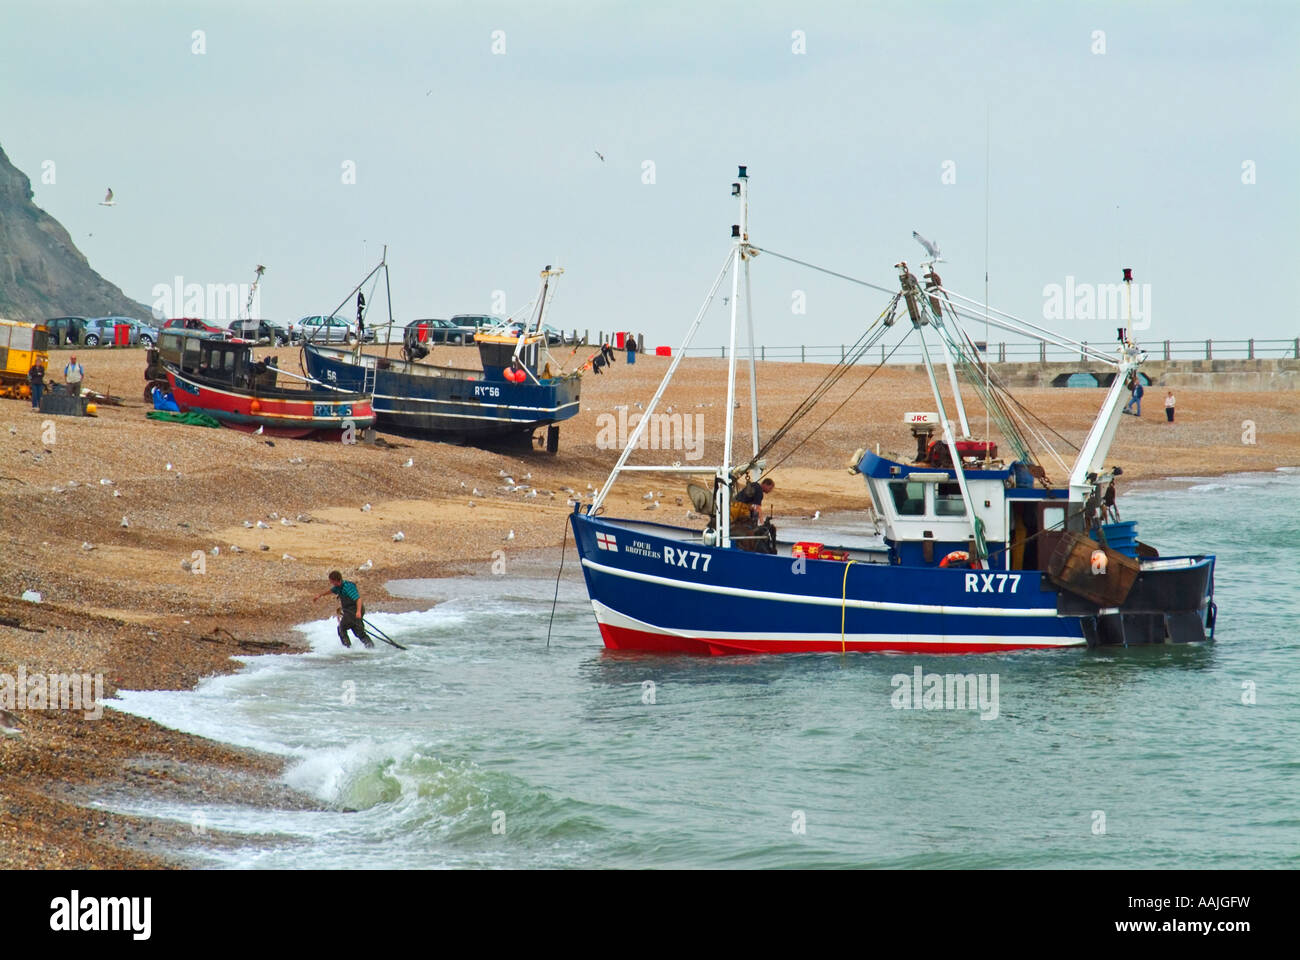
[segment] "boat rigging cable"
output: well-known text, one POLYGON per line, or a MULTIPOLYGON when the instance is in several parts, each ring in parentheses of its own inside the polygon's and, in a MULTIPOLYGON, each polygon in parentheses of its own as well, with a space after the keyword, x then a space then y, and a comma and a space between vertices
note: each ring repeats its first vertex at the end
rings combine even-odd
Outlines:
POLYGON ((830 370, 787 418, 783 424, 776 429, 762 445, 745 469, 749 469, 754 463, 772 449, 803 417, 807 415, 855 364, 874 346, 894 323, 899 299, 897 294, 872 324, 848 350, 841 360, 832 366, 830 370))
MULTIPOLYGON (((1028 421, 1032 420, 1077 452, 1079 448, 1017 400, 992 372, 987 361, 980 363, 978 351, 960 320, 964 318, 1058 346, 1079 350, 1082 356, 1113 365, 1113 359, 1082 342, 1052 333, 1044 328, 946 289, 931 267, 926 291, 933 327, 953 353, 958 366, 968 382, 972 384, 986 407, 986 416, 991 417, 1022 460, 1042 467, 1025 435, 1026 431, 1068 472, 1068 466, 1043 433, 1028 421), (952 319, 951 329, 944 319, 944 307, 952 319), (977 308, 954 304, 953 297, 977 308), (943 296, 940 304, 935 294, 943 296)), ((901 295, 882 286, 749 243, 751 249, 824 274, 891 295, 891 302, 884 312, 765 443, 740 473, 752 469, 825 395, 866 352, 878 342, 892 322, 901 295), (863 343, 886 315, 885 327, 863 343)), ((838 413, 901 345, 902 339, 835 410, 767 471, 780 465, 838 413)))
POLYGON ((558 591, 563 568, 569 523, 566 516, 564 527, 564 533, 562 539, 562 549, 559 567, 557 573, 555 589, 548 627, 547 640, 546 647, 549 648, 555 612, 558 601, 558 591))
MULTIPOLYGON (((774 470, 796 452, 814 435, 840 412, 843 408, 857 393, 888 361, 907 339, 908 331, 879 363, 868 374, 833 411, 778 460, 770 469, 774 470)), ((768 449, 775 440, 770 440, 760 452, 760 457, 768 449)), ((753 458, 756 462, 759 457, 753 458)))

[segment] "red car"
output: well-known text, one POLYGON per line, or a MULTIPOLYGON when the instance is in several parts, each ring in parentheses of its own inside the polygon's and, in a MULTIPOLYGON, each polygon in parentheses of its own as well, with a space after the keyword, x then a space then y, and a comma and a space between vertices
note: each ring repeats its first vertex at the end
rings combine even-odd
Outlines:
POLYGON ((229 337, 228 331, 220 327, 212 325, 195 318, 173 318, 167 320, 163 326, 163 330, 188 329, 213 334, 225 338, 229 337))

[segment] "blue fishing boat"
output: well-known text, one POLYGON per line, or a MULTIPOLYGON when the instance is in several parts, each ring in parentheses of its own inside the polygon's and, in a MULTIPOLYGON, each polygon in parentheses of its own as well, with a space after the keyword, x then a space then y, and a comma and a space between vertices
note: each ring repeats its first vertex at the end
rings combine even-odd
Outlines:
POLYGON ((547 266, 542 272, 541 290, 528 323, 510 325, 506 323, 474 334, 482 369, 437 365, 421 362, 430 351, 409 332, 403 341, 401 359, 364 353, 360 344, 352 348, 306 343, 302 353, 309 376, 345 390, 359 389, 373 383, 375 412, 380 428, 462 442, 532 438, 536 430, 546 427, 545 446, 550 454, 558 451, 560 423, 578 413, 583 368, 565 372, 560 361, 550 354, 542 320, 552 281, 564 271, 547 266))
POLYGON ((928 243, 922 283, 902 261, 896 291, 857 281, 891 295, 887 307, 806 402, 766 438, 759 438, 752 320, 749 340, 752 445, 742 453, 734 441, 738 299, 749 287, 749 264, 759 254, 793 260, 748 240, 748 171, 742 166, 732 194, 740 198, 741 223, 732 227, 732 251, 660 385, 608 478, 591 503, 575 503, 571 524, 597 623, 607 648, 668 653, 733 654, 869 651, 963 653, 1080 646, 1202 642, 1213 637, 1216 610, 1213 600, 1213 555, 1163 556, 1136 538, 1136 521, 1120 519, 1114 485, 1123 468, 1105 465, 1120 419, 1125 386, 1146 357, 1123 330, 1112 355, 984 306, 946 288, 934 270, 938 250, 928 243), (745 500, 779 446, 820 397, 899 324, 919 341, 936 409, 899 414, 916 445, 915 457, 856 451, 849 469, 863 478, 868 532, 830 545, 784 536, 745 500), (961 324, 975 321, 1074 348, 1118 371, 1072 464, 1056 452, 1040 423, 998 382, 961 324), (722 463, 702 467, 628 462, 727 273, 732 283, 727 415, 722 463), (604 516, 605 499, 622 474, 697 475, 688 488, 703 529, 604 516), (957 377, 978 392, 988 416, 984 438, 973 436, 957 377), (949 379, 951 404, 945 402, 928 340, 935 340, 949 379), (1053 482, 1035 447, 1047 449, 1063 472, 1061 482, 1053 482), (1008 454, 1000 458, 994 426, 1008 454))

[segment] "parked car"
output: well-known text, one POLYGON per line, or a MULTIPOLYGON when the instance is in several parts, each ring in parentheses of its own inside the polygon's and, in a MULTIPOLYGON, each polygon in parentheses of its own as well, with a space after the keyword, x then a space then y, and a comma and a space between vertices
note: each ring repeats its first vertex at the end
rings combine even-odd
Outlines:
POLYGON ((482 329, 488 329, 502 325, 506 322, 505 318, 491 315, 467 314, 461 314, 451 317, 450 322, 457 326, 467 328, 475 332, 482 329))
POLYGON ((116 343, 116 328, 119 324, 127 326, 129 330, 128 339, 128 345, 139 345, 139 331, 130 318, 114 317, 102 317, 86 319, 82 341, 86 347, 110 346, 116 343))
POLYGON ((83 341, 87 318, 81 317, 59 317, 44 321, 49 337, 49 345, 52 347, 80 345, 83 341))
MULTIPOLYGON (((321 343, 342 343, 355 342, 356 336, 355 325, 338 316, 328 316, 319 315, 303 317, 298 323, 303 340, 321 343)), ((374 335, 372 330, 367 330, 365 340, 373 341, 374 335)))
POLYGON ((114 318, 121 322, 125 322, 129 324, 136 330, 138 343, 147 348, 154 346, 158 341, 161 335, 161 326, 154 323, 127 318, 114 318))
POLYGON ((406 325, 406 331, 413 331, 409 336, 420 342, 431 344, 463 344, 472 342, 475 328, 467 326, 460 326, 447 319, 426 318, 414 321, 406 325))
POLYGON ((194 318, 172 318, 167 320, 163 326, 163 332, 182 329, 211 333, 219 336, 226 337, 227 333, 223 328, 207 323, 202 320, 194 318))
POLYGON ((562 331, 555 328, 549 324, 542 324, 542 330, 546 336, 548 345, 566 345, 571 342, 576 342, 572 335, 567 335, 562 331))
POLYGON ((286 346, 292 341, 288 329, 283 326, 264 320, 237 320, 230 323, 227 329, 231 339, 250 340, 258 343, 273 344, 277 346, 286 346))

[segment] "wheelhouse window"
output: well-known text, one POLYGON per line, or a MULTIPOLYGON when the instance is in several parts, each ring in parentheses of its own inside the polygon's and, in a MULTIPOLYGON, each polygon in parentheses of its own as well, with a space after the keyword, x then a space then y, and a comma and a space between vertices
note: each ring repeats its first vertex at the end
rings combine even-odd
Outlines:
POLYGON ((935 509, 935 515, 941 517, 958 517, 966 515, 966 510, 959 483, 943 483, 936 484, 934 505, 935 509))
POLYGON ((897 513, 901 516, 921 516, 925 514, 925 484, 919 481, 896 481, 889 484, 891 496, 897 513))

